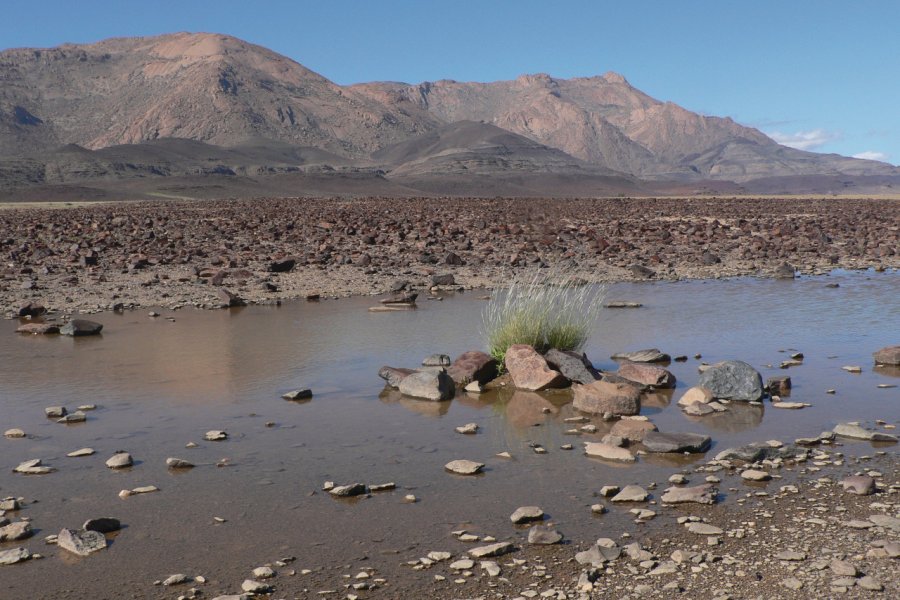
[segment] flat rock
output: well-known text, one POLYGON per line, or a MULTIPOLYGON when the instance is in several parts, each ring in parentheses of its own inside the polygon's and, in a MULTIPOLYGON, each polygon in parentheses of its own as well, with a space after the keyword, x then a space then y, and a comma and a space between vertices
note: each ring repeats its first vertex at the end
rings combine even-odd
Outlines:
POLYGON ((90 456, 96 453, 93 448, 86 447, 67 453, 66 457, 83 457, 90 456))
POLYGON ((17 327, 16 332, 21 334, 44 335, 56 334, 60 333, 60 329, 58 325, 50 323, 27 323, 17 327))
POLYGON ((692 522, 687 524, 687 530, 692 533, 699 535, 706 535, 710 536, 720 535, 725 532, 720 528, 707 523, 697 522, 692 522))
POLYGON ((26 548, 18 547, 0 551, 0 565, 10 565, 25 561, 31 558, 32 555, 26 548))
POLYGON ((498 542, 489 545, 473 548, 468 551, 469 555, 476 559, 500 556, 511 552, 515 549, 511 542, 498 542))
POLYGON ((64 416, 56 420, 57 423, 81 423, 87 421, 87 416, 84 412, 80 411, 75 411, 64 416))
POLYGON ((686 487, 670 487, 666 489, 660 500, 665 503, 672 504, 689 503, 710 504, 715 504, 718 492, 717 488, 710 484, 703 484, 698 486, 686 487))
POLYGON ((449 400, 454 396, 455 384, 446 371, 442 369, 434 371, 422 371, 411 374, 401 380, 398 387, 399 391, 403 394, 415 398, 436 401, 449 400))
POLYGON ((748 481, 760 482, 772 480, 772 476, 768 472, 760 470, 754 469, 748 469, 741 472, 741 478, 748 481))
POLYGON ((844 478, 839 482, 843 490, 858 495, 870 495, 876 492, 876 487, 875 479, 867 475, 855 475, 844 478))
POLYGON ((484 464, 468 460, 461 459, 459 460, 455 460, 450 462, 445 465, 446 470, 459 475, 473 475, 479 473, 485 465, 484 464))
POLYGON ((615 301, 610 301, 604 304, 604 308, 611 308, 615 309, 624 308, 639 308, 643 306, 643 304, 639 302, 633 301, 625 301, 617 300, 615 301))
POLYGON ((705 435, 690 433, 663 433, 656 431, 651 431, 646 433, 642 442, 648 451, 656 453, 684 452, 693 453, 701 453, 707 451, 711 444, 711 438, 705 435))
POLYGON ((133 466, 133 460, 131 455, 126 452, 118 452, 108 459, 105 464, 108 468, 115 469, 124 468, 133 466))
POLYGON ((807 556, 806 553, 788 550, 787 551, 783 551, 776 554, 775 558, 779 560, 795 562, 806 560, 807 556))
POLYGON ((329 494, 335 497, 351 497, 361 495, 366 493, 367 489, 365 485, 361 483, 352 483, 352 484, 336 486, 328 490, 329 494))
POLYGON ((900 366, 900 345, 890 346, 882 348, 872 354, 875 364, 879 365, 896 366, 900 366))
POLYGON ((92 553, 107 548, 107 543, 106 538, 102 533, 95 531, 77 531, 69 529, 62 529, 57 537, 57 546, 80 556, 87 556, 92 553))
POLYGON ((868 516, 868 520, 877 526, 892 530, 892 531, 900 533, 900 518, 897 518, 882 514, 874 514, 868 516))
POLYGON ((466 385, 472 382, 477 382, 483 385, 496 378, 498 374, 498 363, 494 358, 482 351, 466 351, 456 358, 447 370, 448 374, 457 385, 466 385))
POLYGON ((632 352, 624 352, 613 354, 610 359, 617 360, 625 360, 637 363, 667 362, 671 359, 670 355, 664 353, 657 349, 654 348, 650 349, 645 349, 632 352))
POLYGON ((528 543, 535 545, 550 545, 558 543, 563 540, 563 535, 552 526, 535 525, 530 528, 528 532, 528 543))
POLYGON ((523 344, 515 344, 508 348, 505 357, 505 365, 516 388, 531 391, 537 391, 554 388, 566 387, 570 382, 561 373, 550 368, 545 358, 530 346, 523 344))
POLYGON ((676 384, 676 379, 674 375, 665 368, 653 365, 628 362, 621 364, 616 373, 619 377, 638 383, 643 386, 649 386, 655 388, 663 389, 674 388, 676 384))
POLYGON ((796 410, 805 408, 811 406, 809 403, 795 402, 777 401, 773 401, 771 405, 773 408, 782 409, 787 409, 796 410))
POLYGON ((724 361, 711 366, 701 374, 697 385, 708 389, 715 398, 742 401, 759 401, 763 395, 763 389, 761 375, 750 365, 741 361, 724 361))
POLYGON ((846 577, 856 577, 859 573, 858 569, 850 562, 842 560, 834 559, 829 563, 829 567, 835 575, 846 577))
POLYGON ((623 462, 633 462, 637 459, 629 450, 603 442, 585 442, 585 454, 590 457, 623 462))
POLYGON ((524 506, 516 509, 509 519, 515 524, 519 524, 527 522, 540 520, 544 518, 544 513, 542 509, 536 506, 524 506))
POLYGON ((705 404, 697 402, 681 407, 684 414, 691 416, 703 416, 717 412, 712 406, 713 403, 705 404))
POLYGON ((643 488, 637 485, 627 485, 610 499, 611 502, 645 502, 649 497, 649 493, 643 488))
POLYGON ((51 467, 42 465, 42 459, 31 459, 18 464, 13 470, 18 473, 32 475, 46 474, 55 471, 55 469, 51 467))
POLYGON ((563 351, 556 349, 552 349, 544 354, 544 357, 551 368, 557 370, 570 381, 584 384, 588 384, 601 379, 601 375, 583 352, 567 351, 563 351))
POLYGON ((898 438, 893 435, 875 431, 868 430, 855 423, 840 423, 832 430, 836 435, 856 439, 885 442, 897 442, 898 438))
POLYGON ((603 414, 607 413, 620 416, 639 415, 641 404, 639 388, 628 383, 601 380, 586 385, 576 384, 572 385, 574 394, 573 407, 578 410, 593 414, 603 414))

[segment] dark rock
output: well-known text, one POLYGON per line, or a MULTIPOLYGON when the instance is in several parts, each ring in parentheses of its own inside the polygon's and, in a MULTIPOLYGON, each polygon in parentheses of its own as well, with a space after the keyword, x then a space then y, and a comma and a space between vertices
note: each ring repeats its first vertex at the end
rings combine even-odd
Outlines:
POLYGON ((455 359, 447 371, 450 376, 457 385, 465 385, 475 380, 483 385, 497 377, 498 371, 498 363, 492 356, 480 351, 467 351, 455 359))
POLYGON ((378 375, 386 381, 389 386, 396 389, 399 388, 400 382, 408 376, 418 372, 415 370, 411 369, 388 367, 390 366, 383 366, 379 371, 378 375))
POLYGON ((219 288, 217 291, 217 295, 221 302, 220 306, 223 308, 227 308, 234 307, 243 306, 247 303, 242 298, 225 288, 219 288))
POLYGON ((549 366, 558 371, 564 376, 571 381, 583 384, 588 384, 601 379, 601 375, 594 367, 584 353, 569 351, 563 351, 556 349, 550 349, 544 356, 549 366))
POLYGON ((642 265, 634 264, 628 267, 633 275, 637 277, 646 279, 653 278, 656 274, 656 272, 642 265))
POLYGON ((455 285, 455 279, 453 274, 436 274, 431 276, 431 281, 432 285, 437 286, 444 286, 455 285))
POLYGON ((710 390, 715 398, 743 401, 759 401, 763 395, 763 391, 761 375, 750 365, 741 361, 724 361, 710 367, 701 374, 697 385, 710 390))
POLYGON ((796 276, 796 272, 795 268, 791 265, 786 262, 778 266, 775 270, 774 274, 776 278, 781 279, 794 279, 796 276))
POLYGON ((759 444, 750 444, 736 448, 729 448, 718 453, 715 457, 716 460, 739 460, 749 463, 757 462, 763 460, 806 458, 809 454, 807 450, 790 445, 786 445, 779 448, 775 448, 767 445, 759 444))
POLYGON ((60 333, 64 335, 73 336, 77 337, 82 336, 99 335, 104 325, 85 319, 73 319, 60 328, 60 333))
POLYGON ((402 279, 398 279, 391 284, 389 291, 391 293, 397 293, 404 290, 408 287, 409 283, 407 280, 402 279))
POLYGON ((354 484, 336 486, 327 491, 334 497, 351 497, 361 495, 367 493, 367 489, 365 485, 361 483, 352 483, 354 484))
POLYGON ((706 266, 711 266, 720 263, 721 259, 716 255, 706 250, 701 256, 701 263, 706 266))
POLYGON ((269 272, 282 273, 289 272, 293 270, 296 264, 296 259, 292 258, 285 258, 285 259, 274 261, 270 263, 269 268, 269 272))
POLYGON ((789 395, 792 385, 791 378, 788 376, 774 376, 767 379, 766 387, 771 395, 776 396, 784 396, 789 395))
POLYGON ((47 312, 45 307, 39 303, 29 302, 20 307, 18 311, 18 317, 36 317, 44 314, 47 312))
POLYGON ((102 518, 91 519, 85 522, 82 529, 86 531, 95 531, 103 534, 117 531, 121 529, 121 524, 119 520, 111 517, 100 517, 102 518))
POLYGON ((681 452, 696 453, 701 453, 707 451, 711 444, 711 438, 705 435, 689 433, 664 433, 656 431, 651 431, 646 433, 642 442, 649 452, 660 453, 681 452))
POLYGON ((450 251, 445 257, 444 262, 446 265, 457 266, 461 266, 465 264, 464 260, 456 254, 450 251))
POLYGON ((310 389, 304 389, 299 389, 288 392, 282 395, 282 399, 294 401, 303 400, 312 398, 313 394, 310 389))

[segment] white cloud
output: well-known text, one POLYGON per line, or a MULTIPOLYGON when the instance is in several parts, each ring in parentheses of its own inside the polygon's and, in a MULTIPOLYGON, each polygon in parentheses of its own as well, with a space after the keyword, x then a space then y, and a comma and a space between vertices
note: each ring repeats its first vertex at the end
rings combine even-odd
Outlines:
POLYGON ((767 135, 780 144, 801 150, 813 150, 822 146, 831 141, 837 140, 841 137, 839 133, 831 132, 821 129, 815 129, 808 131, 800 131, 793 133, 784 133, 776 131, 770 132, 767 135))
POLYGON ((888 154, 881 152, 869 150, 852 155, 853 158, 878 161, 887 162, 890 157, 888 154))

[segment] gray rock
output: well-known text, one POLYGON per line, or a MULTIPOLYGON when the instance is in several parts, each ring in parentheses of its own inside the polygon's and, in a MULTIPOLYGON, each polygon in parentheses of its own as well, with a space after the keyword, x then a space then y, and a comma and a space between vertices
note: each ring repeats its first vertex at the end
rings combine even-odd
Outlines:
POLYGON ((117 531, 121 529, 121 524, 119 520, 111 517, 103 517, 99 518, 91 519, 84 523, 82 529, 86 531, 95 531, 103 534, 117 531))
POLYGON ((361 483, 353 483, 346 485, 336 486, 327 491, 328 493, 335 497, 351 497, 361 495, 366 493, 367 489, 365 485, 361 483))
POLYGON ((282 395, 282 398, 286 400, 295 401, 310 399, 313 395, 310 389, 299 389, 288 392, 282 395))
POLYGON ((656 453, 682 452, 695 453, 701 453, 707 451, 711 444, 711 438, 705 435, 689 433, 664 433, 656 431, 650 431, 645 434, 642 442, 648 451, 656 453))
POLYGON ((10 565, 30 559, 32 555, 26 548, 19 547, 0 551, 0 565, 10 565))
POLYGON ((583 384, 588 384, 601 379, 601 375, 587 358, 585 354, 572 351, 563 351, 556 349, 551 349, 543 356, 551 368, 558 371, 569 380, 583 384))
POLYGON ((871 477, 867 475, 857 475, 845 478, 840 481, 840 485, 842 486, 844 491, 848 491, 857 495, 870 495, 874 493, 876 489, 875 480, 871 477))
POLYGON ((126 452, 117 452, 105 462, 108 468, 115 469, 131 467, 133 464, 133 460, 130 454, 126 452))
POLYGON ((631 301, 625 301, 618 300, 614 301, 610 301, 603 305, 606 308, 639 308, 643 306, 643 304, 639 302, 631 301))
POLYGON ((417 372, 418 371, 411 369, 388 367, 390 366, 383 366, 379 371, 379 377, 385 380, 390 387, 397 389, 404 378, 417 372))
POLYGON ((697 385, 710 390, 715 398, 742 401, 759 401, 763 395, 763 389, 761 375, 750 365, 741 361, 724 361, 711 366, 701 374, 697 385))
POLYGON ((720 535, 724 533, 722 529, 707 523, 697 522, 692 522, 687 525, 687 530, 692 533, 699 535, 720 535))
POLYGON ((670 504, 690 503, 711 504, 715 503, 718 492, 717 488, 710 484, 704 484, 699 486, 687 487, 673 487, 667 488, 661 498, 662 502, 670 504))
POLYGON ((900 366, 900 345, 895 346, 891 346, 880 349, 873 353, 873 358, 876 365, 900 366))
POLYGON ((722 451, 715 456, 715 460, 739 460, 750 463, 768 459, 791 459, 806 458, 809 454, 808 450, 789 445, 787 445, 777 448, 762 444, 751 444, 736 448, 730 448, 722 451))
POLYGON ((859 573, 856 567, 851 562, 835 559, 830 562, 829 566, 832 572, 836 575, 846 577, 856 577, 859 573))
POLYGON ((616 495, 611 498, 610 502, 645 502, 649 497, 649 493, 641 487, 636 485, 627 485, 620 491, 616 495))
POLYGON ((519 524, 531 521, 541 520, 544 516, 544 512, 538 506, 524 506, 516 509, 509 519, 515 524, 519 524))
POLYGON ((550 545, 558 543, 562 541, 563 535, 558 531, 552 527, 548 526, 536 525, 530 528, 528 534, 528 543, 535 545, 550 545))
POLYGON ((788 263, 784 262, 776 268, 774 274, 775 278, 780 279, 794 279, 796 276, 796 271, 794 267, 788 263))
POLYGON ((438 371, 424 371, 414 373, 402 379, 398 387, 399 391, 406 396, 423 399, 437 401, 449 400, 454 396, 455 384, 445 370, 438 371))
POLYGON ((897 442, 898 438, 896 436, 880 432, 872 431, 866 429, 855 423, 840 423, 832 430, 836 435, 849 438, 883 442, 897 442))
POLYGON ((193 468, 195 465, 189 461, 178 458, 170 457, 166 459, 166 464, 168 468, 175 469, 186 469, 193 468))
POLYGON ((80 556, 87 556, 92 553, 106 548, 107 544, 105 536, 102 533, 94 531, 77 531, 69 529, 62 529, 57 537, 57 546, 80 556))
POLYGON ((474 548, 468 551, 469 555, 476 559, 500 556, 511 552, 515 549, 511 542, 498 542, 493 544, 474 548))
POLYGON ((454 460, 445 465, 446 470, 459 475, 473 475, 479 473, 483 468, 485 464, 467 460, 454 460))
POLYGON ((62 335, 75 336, 88 336, 100 334, 103 327, 103 325, 89 320, 81 319, 73 319, 59 329, 62 335))
POLYGON ((667 362, 671 360, 671 356, 655 348, 650 349, 645 349, 632 352, 623 352, 614 354, 610 357, 614 360, 625 360, 638 363, 667 362))
POLYGON ((29 522, 25 521, 17 521, 4 526, 0 528, 0 542, 23 540, 33 536, 34 532, 29 522))
POLYGON ((76 411, 57 419, 57 423, 81 423, 86 421, 87 417, 86 413, 80 411, 76 411))
POLYGON ((52 418, 57 419, 67 415, 68 413, 67 409, 63 406, 52 406, 45 408, 45 414, 48 418, 52 418))
POLYGON ((451 360, 449 356, 444 354, 432 354, 424 359, 422 362, 422 366, 433 367, 449 367, 451 364, 451 360))

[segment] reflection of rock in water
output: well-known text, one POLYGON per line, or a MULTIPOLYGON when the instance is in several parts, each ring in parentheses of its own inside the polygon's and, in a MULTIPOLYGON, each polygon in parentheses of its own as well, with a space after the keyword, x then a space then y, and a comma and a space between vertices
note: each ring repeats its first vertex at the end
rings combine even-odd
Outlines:
POLYGON ((399 391, 386 387, 379 395, 379 400, 386 404, 398 404, 411 412, 427 416, 438 417, 445 415, 449 410, 450 405, 452 401, 438 401, 420 400, 403 395, 399 391))
POLYGON ((661 466, 676 468, 683 468, 699 462, 706 462, 708 453, 683 454, 685 453, 648 453, 640 457, 644 463, 661 466))
POLYGON ((674 393, 674 389, 661 389, 646 393, 641 396, 641 406, 643 407, 666 408, 670 403, 674 393))
POLYGON ((714 413, 700 417, 692 417, 685 415, 687 419, 717 431, 732 432, 738 432, 756 428, 761 424, 765 410, 762 405, 754 406, 741 402, 731 402, 727 407, 727 411, 714 413))
POLYGON ((559 410, 553 403, 539 393, 516 390, 506 403, 506 417, 508 422, 516 428, 527 428, 539 423, 543 423, 547 417, 545 409, 549 410, 549 414, 556 414, 559 410))
POLYGON ((480 393, 472 393, 463 391, 458 387, 453 401, 465 406, 474 409, 481 410, 497 402, 499 393, 495 390, 491 390, 480 393))
POLYGON ((883 375, 891 377, 895 377, 900 378, 900 366, 888 365, 874 365, 873 372, 879 375, 883 375))

